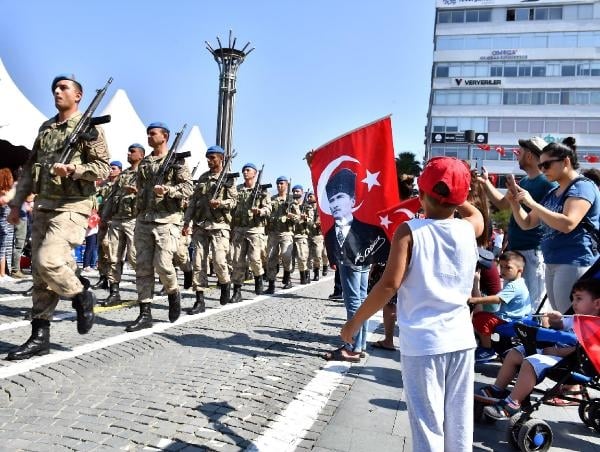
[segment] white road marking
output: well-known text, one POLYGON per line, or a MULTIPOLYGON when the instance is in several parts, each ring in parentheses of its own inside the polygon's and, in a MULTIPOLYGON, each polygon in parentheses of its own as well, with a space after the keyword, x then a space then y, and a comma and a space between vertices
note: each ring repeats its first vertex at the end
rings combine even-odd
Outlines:
MULTIPOLYGON (((151 328, 129 333, 125 333, 75 347, 71 350, 53 352, 47 355, 26 360, 0 368, 0 379, 2 379, 21 374, 40 367, 75 357, 118 344, 164 331, 177 326, 185 324, 198 319, 208 317, 226 311, 237 309, 244 306, 249 306, 273 297, 269 295, 259 295, 252 299, 233 304, 228 304, 217 309, 212 309, 206 312, 194 315, 185 315, 181 317, 174 323, 160 323, 156 324, 151 328)), ((291 293, 308 286, 298 285, 286 290, 281 290, 278 294, 291 293)), ((64 318, 75 315, 72 313, 66 313, 64 318)), ((333 278, 324 278, 320 281, 326 281, 333 278)))

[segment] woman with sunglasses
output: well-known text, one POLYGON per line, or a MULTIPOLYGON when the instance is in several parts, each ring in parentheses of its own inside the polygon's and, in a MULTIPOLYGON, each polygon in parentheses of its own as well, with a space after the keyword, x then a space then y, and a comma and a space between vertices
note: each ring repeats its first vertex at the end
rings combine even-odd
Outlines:
POLYGON ((574 138, 565 144, 552 143, 543 148, 538 166, 548 180, 557 182, 558 186, 550 191, 538 204, 527 191, 516 185, 511 186, 507 195, 515 220, 522 229, 529 229, 541 224, 543 233, 541 247, 546 267, 545 274, 546 288, 551 309, 564 313, 570 306, 570 289, 575 282, 598 259, 598 246, 590 230, 599 228, 600 206, 600 193, 595 183, 579 175, 575 142, 574 138), (529 213, 522 208, 521 204, 531 209, 529 213))

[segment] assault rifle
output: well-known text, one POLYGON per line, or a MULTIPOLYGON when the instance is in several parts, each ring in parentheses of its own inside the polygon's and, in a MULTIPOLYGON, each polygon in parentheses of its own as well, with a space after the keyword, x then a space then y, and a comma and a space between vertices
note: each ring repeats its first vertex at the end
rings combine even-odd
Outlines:
POLYGON ((286 205, 287 203, 286 211, 286 215, 290 213, 290 209, 293 203, 292 195, 291 194, 292 180, 290 177, 288 184, 286 198, 286 205))
POLYGON ((228 153, 225 157, 222 170, 217 179, 214 190, 210 200, 216 200, 222 187, 226 184, 226 182, 239 176, 239 172, 233 173, 228 173, 233 159, 238 154, 234 151, 233 153, 228 153))
POLYGON ((255 207, 256 200, 258 199, 259 192, 272 187, 271 183, 261 185, 261 181, 264 168, 264 163, 258 173, 257 179, 250 196, 251 201, 250 206, 251 209, 255 207))
POLYGON ((167 154, 154 178, 154 182, 153 185, 162 185, 167 174, 176 162, 191 156, 191 152, 188 151, 179 153, 176 152, 184 133, 185 129, 187 128, 187 124, 184 124, 181 130, 177 133, 175 138, 167 154))
POLYGON ((97 125, 108 123, 111 119, 111 115, 106 115, 98 117, 93 117, 93 114, 105 95, 109 85, 113 82, 113 78, 110 77, 102 89, 97 90, 96 95, 86 110, 73 130, 64 142, 59 158, 56 163, 64 164, 68 164, 74 156, 78 142, 83 138, 93 138, 98 135, 94 127, 97 125))

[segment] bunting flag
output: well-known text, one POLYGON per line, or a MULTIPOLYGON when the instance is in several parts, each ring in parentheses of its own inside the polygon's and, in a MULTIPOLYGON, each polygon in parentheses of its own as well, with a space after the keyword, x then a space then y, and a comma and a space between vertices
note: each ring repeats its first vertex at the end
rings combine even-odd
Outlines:
POLYGON ((521 148, 512 148, 512 152, 516 157, 520 157, 521 152, 520 149, 521 148))
POLYGON ((482 150, 485 151, 490 151, 491 147, 489 144, 478 144, 477 147, 482 150))
POLYGON ((380 223, 383 226, 387 236, 390 241, 399 225, 415 217, 416 213, 421 209, 421 205, 419 197, 414 197, 405 200, 395 206, 380 212, 378 212, 380 223))
POLYGON ((595 155, 585 155, 584 158, 587 162, 592 163, 596 163, 600 161, 600 157, 595 155))
POLYGON ((331 141, 310 153, 310 162, 311 176, 321 221, 321 226, 328 252, 343 256, 354 265, 362 265, 386 259, 389 244, 377 213, 399 203, 398 186, 392 137, 391 118, 387 117, 357 129, 331 141), (352 224, 349 233, 345 227, 335 227, 335 223, 345 225, 352 224))
POLYGON ((505 156, 505 148, 501 146, 496 146, 495 149, 495 151, 503 157, 505 156))

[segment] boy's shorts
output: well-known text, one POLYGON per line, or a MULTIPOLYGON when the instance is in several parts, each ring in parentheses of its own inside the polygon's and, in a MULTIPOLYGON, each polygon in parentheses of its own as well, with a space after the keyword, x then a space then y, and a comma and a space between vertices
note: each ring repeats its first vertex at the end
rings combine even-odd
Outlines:
MULTIPOLYGON (((565 358, 559 356, 542 354, 542 349, 537 349, 537 353, 533 355, 528 356, 523 358, 531 364, 535 373, 537 383, 540 383, 545 377, 548 370, 564 359, 565 358)), ((513 348, 525 356, 525 351, 524 346, 520 345, 513 348)))
POLYGON ((480 334, 487 336, 491 336, 499 325, 506 323, 508 323, 493 313, 484 311, 480 311, 473 314, 472 322, 475 331, 480 334))

